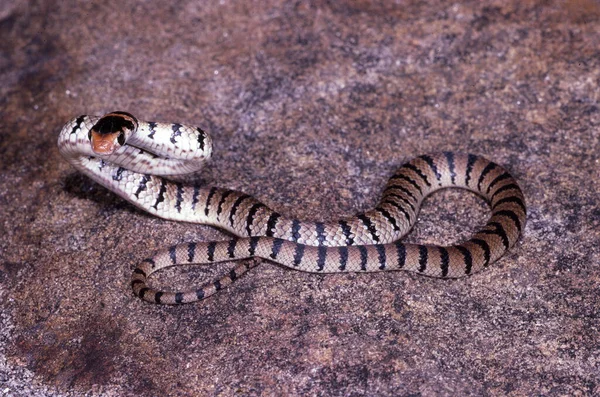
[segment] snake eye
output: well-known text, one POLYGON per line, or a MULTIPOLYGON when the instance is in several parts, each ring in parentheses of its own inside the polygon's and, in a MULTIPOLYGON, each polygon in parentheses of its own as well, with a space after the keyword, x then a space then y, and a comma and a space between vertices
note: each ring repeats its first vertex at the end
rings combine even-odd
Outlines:
POLYGON ((117 141, 122 147, 125 143, 125 135, 122 131, 118 136, 117 139, 117 141))

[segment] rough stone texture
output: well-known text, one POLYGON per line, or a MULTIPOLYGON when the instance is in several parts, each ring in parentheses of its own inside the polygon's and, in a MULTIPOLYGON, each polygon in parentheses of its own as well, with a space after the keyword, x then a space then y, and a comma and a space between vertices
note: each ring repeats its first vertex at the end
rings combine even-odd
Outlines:
MULTIPOLYGON (((600 395, 600 245, 600 142, 600 5, 598 1, 339 1, 171 2, 65 1, 4 1, 0 7, 0 182, 0 396, 235 395, 513 395, 600 395), (329 276, 309 275, 265 263, 224 291, 202 303, 176 307, 151 306, 132 296, 128 280, 133 266, 153 250, 182 241, 221 239, 227 236, 209 227, 168 222, 146 215, 76 172, 57 154, 56 137, 64 121, 83 113, 102 114, 114 109, 131 111, 141 118, 198 124, 212 133, 216 145, 214 161, 201 177, 210 183, 251 193, 278 210, 305 219, 332 219, 372 207, 393 168, 416 154, 440 150, 468 151, 489 157, 510 169, 523 185, 530 212, 524 238, 507 256, 484 272, 460 281, 442 281, 401 273, 329 276)), ((429 198, 409 241, 451 243, 466 237, 489 216, 485 203, 467 192, 444 191, 429 198)), ((160 282, 191 286, 213 273, 197 268, 166 273, 160 282)))

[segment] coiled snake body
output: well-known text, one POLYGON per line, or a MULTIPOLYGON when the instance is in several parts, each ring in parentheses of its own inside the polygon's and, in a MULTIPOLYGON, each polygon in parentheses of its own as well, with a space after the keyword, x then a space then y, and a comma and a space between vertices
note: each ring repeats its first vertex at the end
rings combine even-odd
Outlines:
POLYGON ((166 292, 154 290, 147 285, 148 276, 159 269, 180 264, 199 264, 253 258, 262 258, 297 270, 319 273, 364 272, 407 270, 434 277, 453 278, 469 275, 494 262, 516 243, 525 225, 526 209, 523 194, 515 179, 500 166, 476 155, 447 152, 419 156, 400 167, 390 178, 376 207, 369 211, 334 222, 307 222, 288 218, 272 210, 251 196, 231 190, 166 179, 198 171, 211 154, 212 146, 210 138, 202 129, 182 125, 140 121, 126 112, 113 112, 102 117, 80 116, 68 122, 61 131, 58 141, 59 151, 72 165, 95 181, 147 212, 166 219, 214 225, 238 236, 228 241, 184 243, 161 251, 137 266, 132 275, 132 287, 136 295, 147 301, 168 304, 188 303, 208 297, 232 282, 259 262, 243 261, 222 277, 197 289, 184 292, 166 292), (465 242, 447 247, 428 245, 405 244, 397 240, 407 233, 415 222, 423 199, 432 192, 445 187, 466 188, 484 197, 491 204, 492 214, 486 225, 465 242))

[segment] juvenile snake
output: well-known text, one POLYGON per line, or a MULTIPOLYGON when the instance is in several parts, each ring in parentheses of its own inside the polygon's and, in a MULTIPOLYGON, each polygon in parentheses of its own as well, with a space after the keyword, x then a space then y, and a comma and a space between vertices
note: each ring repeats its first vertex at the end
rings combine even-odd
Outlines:
POLYGON ((197 171, 210 156, 212 149, 211 139, 202 129, 178 124, 168 124, 141 121, 126 112, 113 112, 102 117, 80 116, 68 122, 59 135, 58 146, 61 153, 72 165, 95 181, 147 212, 166 219, 212 225, 228 231, 238 237, 227 241, 186 243, 167 248, 139 264, 132 274, 132 287, 135 294, 146 301, 167 304, 187 303, 206 298, 232 282, 259 262, 243 261, 222 277, 197 289, 184 292, 164 292, 149 288, 146 277, 162 268, 183 264, 202 264, 251 258, 262 258, 296 270, 319 273, 364 272, 407 270, 434 277, 455 278, 472 274, 500 258, 518 239, 525 225, 526 209, 523 193, 514 178, 500 166, 476 155, 447 152, 419 156, 400 167, 389 179, 380 201, 374 209, 335 222, 307 222, 285 217, 247 194, 221 188, 185 183, 167 179, 197 171), (486 225, 465 242, 447 247, 428 245, 407 244, 397 241, 414 226, 422 200, 431 193, 445 187, 465 188, 482 196, 491 205, 492 214, 486 225))

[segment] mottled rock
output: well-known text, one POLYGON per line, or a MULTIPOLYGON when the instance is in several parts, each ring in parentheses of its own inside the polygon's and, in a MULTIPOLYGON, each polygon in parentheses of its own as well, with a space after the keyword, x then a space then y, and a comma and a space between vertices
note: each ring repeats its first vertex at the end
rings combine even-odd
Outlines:
MULTIPOLYGON (((600 7, 597 1, 375 1, 131 2, 15 1, 0 5, 0 182, 0 394, 12 396, 235 395, 600 395, 600 269, 600 145, 598 96, 600 92, 600 7), (509 254, 484 272, 462 280, 442 281, 402 273, 325 276, 300 273, 265 263, 210 300, 178 308, 150 305, 133 296, 128 282, 134 265, 155 249, 183 241, 220 239, 226 235, 207 226, 172 223, 148 216, 74 171, 59 155, 55 141, 63 122, 82 113, 101 114, 119 108, 145 119, 196 124, 213 134, 215 158, 199 178, 209 183, 253 194, 277 210, 305 219, 333 219, 372 207, 393 168, 415 155, 438 150, 467 151, 483 155, 507 167, 523 185, 530 213, 524 237, 509 254)), ((449 244, 468 237, 488 216, 486 204, 466 191, 443 191, 428 199, 409 241, 449 244)), ((217 270, 195 267, 161 274, 160 285, 194 285, 217 270)))

